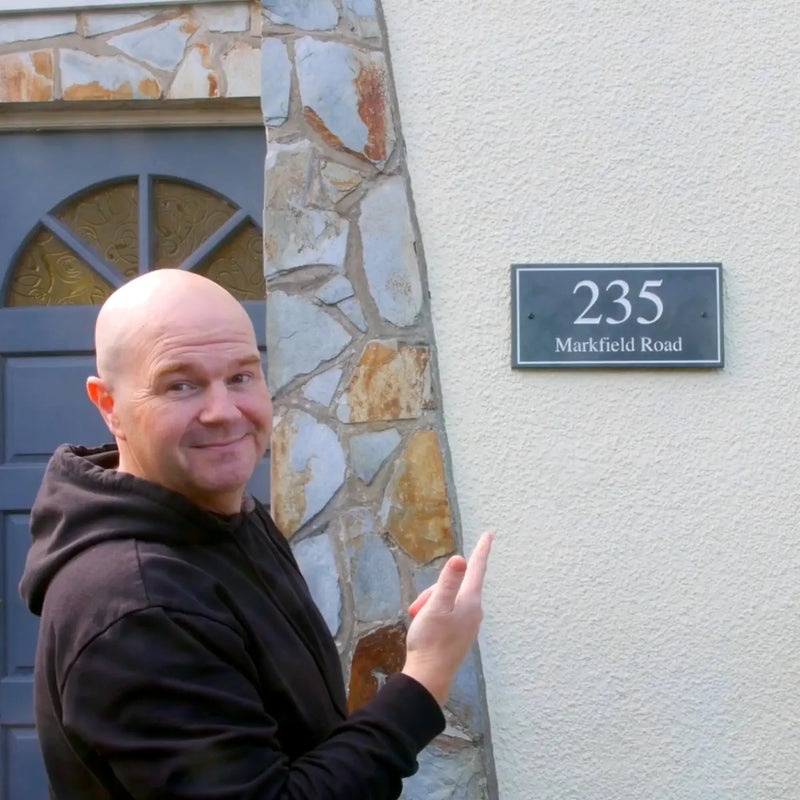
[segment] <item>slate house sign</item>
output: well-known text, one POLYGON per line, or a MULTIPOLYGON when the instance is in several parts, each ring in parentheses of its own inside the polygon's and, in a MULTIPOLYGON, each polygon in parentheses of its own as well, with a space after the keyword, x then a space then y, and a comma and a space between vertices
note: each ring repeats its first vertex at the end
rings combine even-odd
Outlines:
POLYGON ((666 264, 521 264, 512 266, 512 368, 601 367, 722 367, 724 362, 722 320, 722 266, 716 263, 666 264))

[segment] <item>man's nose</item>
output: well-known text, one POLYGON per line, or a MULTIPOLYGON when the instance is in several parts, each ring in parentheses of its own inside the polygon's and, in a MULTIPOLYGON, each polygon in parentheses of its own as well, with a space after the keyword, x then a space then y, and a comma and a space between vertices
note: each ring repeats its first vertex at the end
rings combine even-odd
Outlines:
POLYGON ((236 420, 241 417, 241 413, 235 401, 235 397, 226 384, 222 383, 214 383, 209 386, 206 392, 205 401, 199 419, 203 424, 217 424, 236 420))

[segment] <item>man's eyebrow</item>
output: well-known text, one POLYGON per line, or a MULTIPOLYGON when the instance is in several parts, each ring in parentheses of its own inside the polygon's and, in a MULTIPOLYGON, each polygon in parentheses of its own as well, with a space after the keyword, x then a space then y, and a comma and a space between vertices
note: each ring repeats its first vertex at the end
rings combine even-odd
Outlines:
MULTIPOLYGON (((180 361, 174 361, 165 364, 157 369, 154 374, 154 380, 158 380, 170 375, 177 374, 191 374, 198 366, 192 362, 180 361)), ((233 366, 236 369, 257 364, 260 365, 261 361, 259 354, 253 353, 239 358, 234 361, 233 366)))

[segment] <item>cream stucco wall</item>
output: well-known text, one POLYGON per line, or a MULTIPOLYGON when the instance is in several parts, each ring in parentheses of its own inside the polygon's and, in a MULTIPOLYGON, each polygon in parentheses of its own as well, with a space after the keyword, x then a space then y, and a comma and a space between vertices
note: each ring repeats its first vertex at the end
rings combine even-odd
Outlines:
POLYGON ((800 20, 790 0, 744 2, 524 0, 436 3, 402 1, 383 3, 415 201, 427 260, 448 434, 466 543, 473 543, 481 529, 494 528, 498 536, 487 584, 482 649, 501 798, 795 800, 800 795, 800 577, 797 307, 800 229, 800 20), (725 280, 726 367, 720 371, 511 371, 509 264, 550 261, 722 261, 725 280))

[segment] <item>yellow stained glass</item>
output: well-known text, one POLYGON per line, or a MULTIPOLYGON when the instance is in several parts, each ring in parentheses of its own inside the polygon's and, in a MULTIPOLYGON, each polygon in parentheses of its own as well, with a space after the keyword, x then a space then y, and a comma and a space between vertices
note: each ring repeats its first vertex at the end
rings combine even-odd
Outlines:
POLYGON ((236 211, 236 207, 211 191, 189 184, 167 179, 156 179, 153 184, 156 237, 156 254, 154 268, 178 267, 212 234, 218 230, 236 211))
POLYGON ((250 222, 248 222, 218 248, 198 267, 196 271, 220 284, 241 301, 248 300, 263 300, 266 296, 266 288, 262 264, 262 241, 261 230, 250 222))
POLYGON ((6 293, 5 305, 13 307, 77 304, 100 304, 114 291, 111 286, 47 229, 41 228, 30 241, 18 260, 6 293))
POLYGON ((132 278, 138 274, 138 227, 139 223, 138 182, 137 180, 94 188, 72 200, 54 214, 125 277, 132 278))

